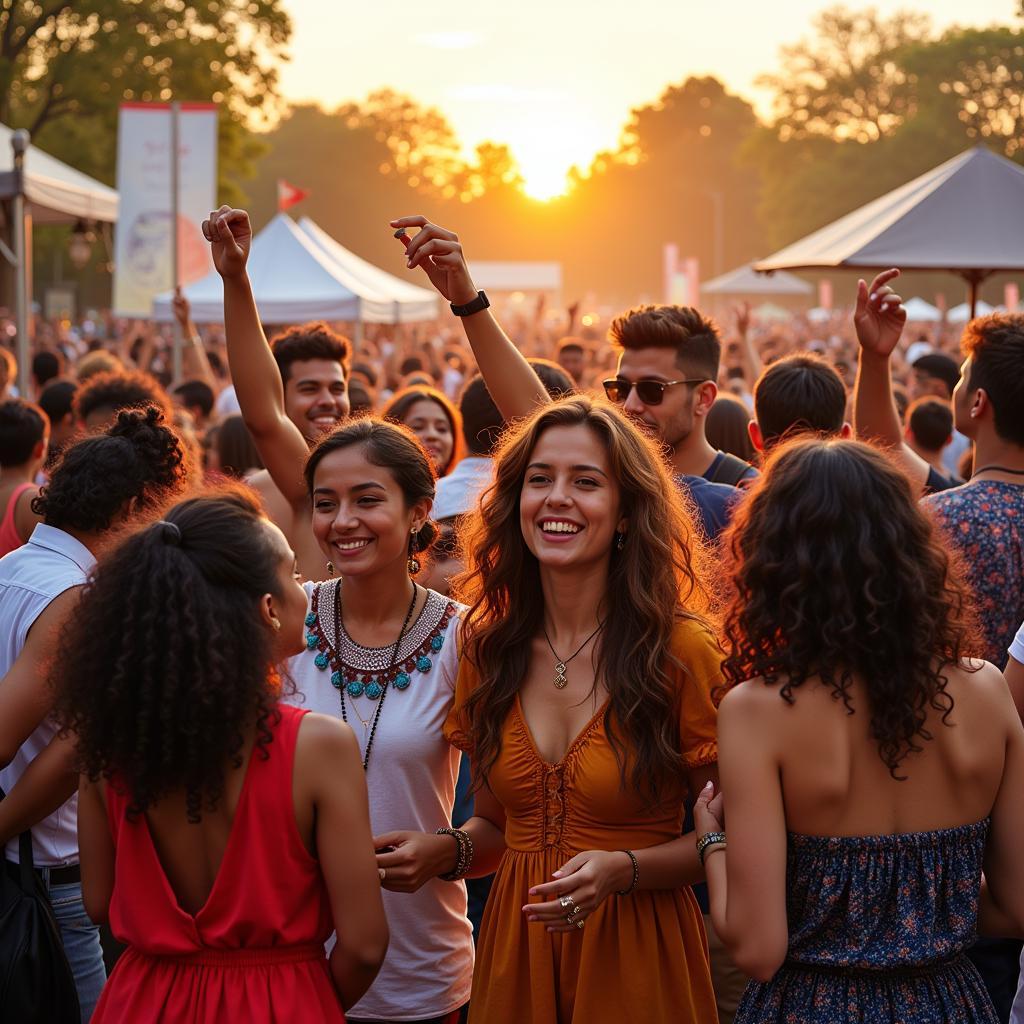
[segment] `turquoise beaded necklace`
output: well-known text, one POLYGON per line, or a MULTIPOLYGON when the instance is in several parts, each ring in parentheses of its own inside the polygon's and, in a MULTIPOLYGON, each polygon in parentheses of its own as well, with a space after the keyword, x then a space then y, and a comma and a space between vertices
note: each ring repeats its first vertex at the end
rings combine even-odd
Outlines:
MULTIPOLYGON (((393 657, 392 664, 376 669, 350 665, 343 660, 339 650, 332 647, 325 634, 322 624, 322 589, 326 584, 315 584, 312 594, 311 609, 304 620, 307 627, 306 644, 309 651, 317 651, 313 662, 320 671, 331 670, 331 682, 335 689, 342 690, 353 699, 364 696, 373 701, 378 700, 389 685, 402 692, 411 685, 413 670, 426 674, 432 670, 434 657, 442 650, 448 625, 457 610, 453 604, 448 603, 438 622, 418 647, 401 660, 393 657)), ((335 646, 341 647, 341 634, 339 582, 334 584, 335 646)))

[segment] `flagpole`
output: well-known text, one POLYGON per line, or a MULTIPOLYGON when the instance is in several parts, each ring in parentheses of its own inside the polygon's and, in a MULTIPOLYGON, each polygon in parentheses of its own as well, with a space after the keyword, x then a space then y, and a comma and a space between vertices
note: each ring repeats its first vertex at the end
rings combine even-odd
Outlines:
MULTIPOLYGON (((179 101, 173 101, 170 109, 171 121, 170 125, 171 147, 171 242, 172 264, 172 287, 176 295, 180 285, 179 247, 178 230, 179 202, 180 185, 179 126, 180 105, 179 101)), ((183 330, 175 317, 173 329, 172 368, 172 380, 176 383, 181 383, 183 370, 183 330)))

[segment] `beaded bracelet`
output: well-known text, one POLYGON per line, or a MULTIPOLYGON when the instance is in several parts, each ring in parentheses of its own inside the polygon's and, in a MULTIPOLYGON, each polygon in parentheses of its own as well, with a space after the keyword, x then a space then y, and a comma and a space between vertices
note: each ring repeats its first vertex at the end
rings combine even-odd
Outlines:
POLYGON ((441 880, 450 881, 459 881, 467 875, 471 867, 474 857, 474 847, 470 835, 462 829, 444 828, 438 828, 434 834, 441 835, 450 835, 455 839, 458 847, 457 858, 455 867, 452 871, 439 876, 441 880))
POLYGON ((636 857, 630 850, 622 850, 630 859, 632 863, 633 872, 631 884, 625 890, 616 890, 616 895, 621 896, 629 895, 637 887, 639 876, 639 865, 636 857))
POLYGON ((725 832, 707 832, 698 839, 696 846, 697 853, 702 867, 705 861, 705 855, 709 847, 713 845, 725 845, 726 841, 726 837, 725 832))

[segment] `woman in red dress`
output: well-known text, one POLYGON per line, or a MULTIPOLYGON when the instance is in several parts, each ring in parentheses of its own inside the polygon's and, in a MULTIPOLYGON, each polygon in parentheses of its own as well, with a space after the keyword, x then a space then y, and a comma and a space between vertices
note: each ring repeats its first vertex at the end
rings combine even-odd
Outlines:
POLYGON ((387 934, 369 824, 366 787, 355 739, 348 727, 331 718, 279 705, 280 682, 273 666, 302 648, 306 599, 295 572, 295 557, 282 535, 240 491, 179 503, 162 520, 128 539, 101 564, 75 619, 62 638, 52 671, 64 724, 76 733, 84 771, 80 792, 79 825, 84 902, 94 921, 108 920, 115 936, 128 946, 107 983, 92 1022, 338 1022, 374 979, 387 947, 387 934), (339 938, 328 962, 322 945, 334 928, 339 938))

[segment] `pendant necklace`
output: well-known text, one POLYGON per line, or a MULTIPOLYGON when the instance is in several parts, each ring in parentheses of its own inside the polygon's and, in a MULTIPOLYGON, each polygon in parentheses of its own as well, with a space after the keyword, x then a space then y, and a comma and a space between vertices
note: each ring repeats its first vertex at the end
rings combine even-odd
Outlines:
POLYGON ((602 621, 573 654, 567 659, 561 659, 555 650, 546 631, 546 627, 542 625, 544 636, 550 650, 556 661, 553 683, 557 689, 564 689, 567 684, 567 667, 587 646, 603 628, 605 623, 602 621))
MULTIPOLYGON (((353 710, 359 720, 363 724, 364 732, 370 729, 363 761, 364 773, 367 769, 372 745, 388 688, 397 667, 399 650, 412 616, 418 596, 418 585, 413 581, 413 594, 404 620, 391 654, 389 666, 383 676, 383 685, 374 713, 369 720, 362 719, 355 707, 355 703, 353 698, 353 710)), ((335 636, 340 638, 342 634, 342 602, 340 588, 335 593, 334 620, 335 636)), ((347 718, 345 688, 339 688, 342 719, 347 723, 347 718)))

